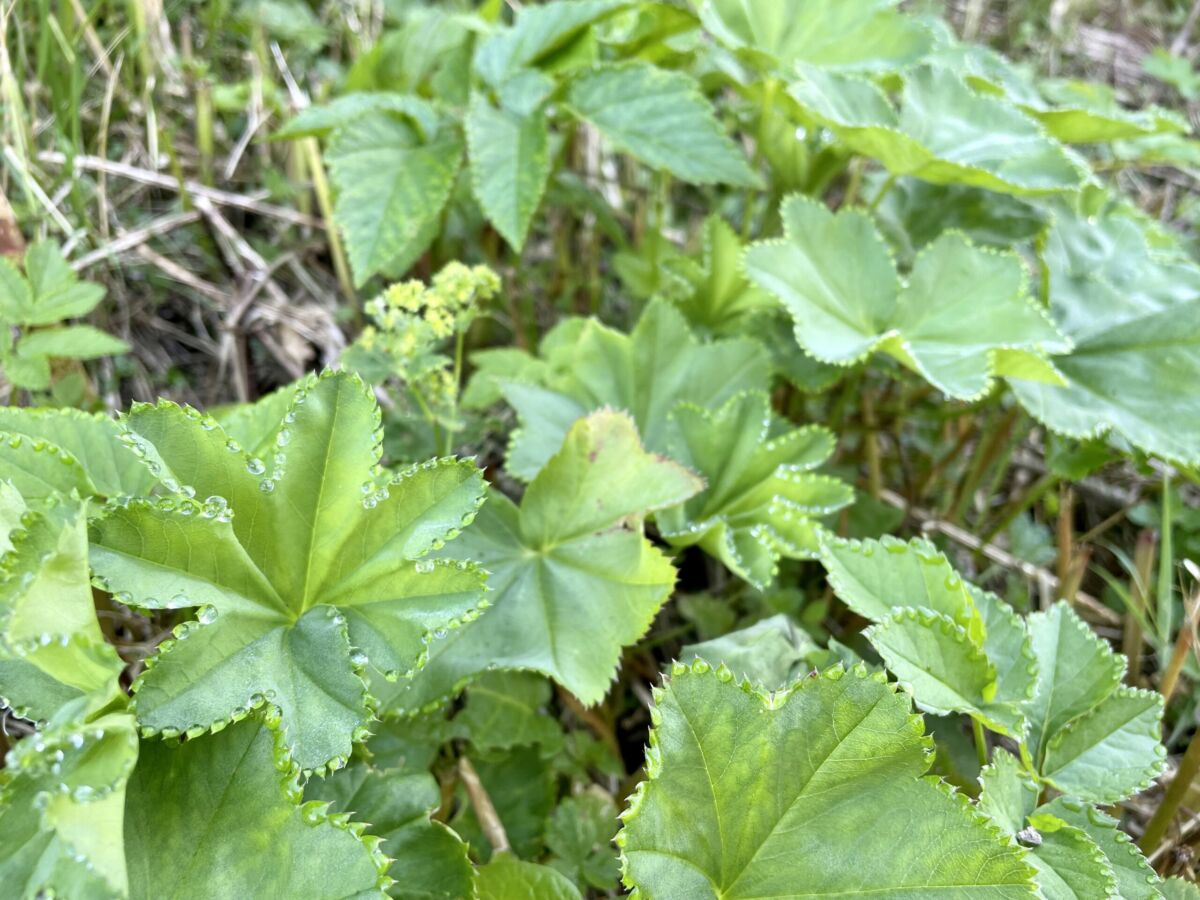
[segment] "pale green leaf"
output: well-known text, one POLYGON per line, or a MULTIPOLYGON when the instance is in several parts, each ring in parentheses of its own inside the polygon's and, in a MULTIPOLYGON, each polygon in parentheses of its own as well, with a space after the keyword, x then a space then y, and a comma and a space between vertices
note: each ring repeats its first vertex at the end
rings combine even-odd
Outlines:
POLYGON ((28 325, 44 325, 83 315, 91 311, 105 295, 102 285, 81 281, 65 259, 57 243, 51 240, 36 242, 30 245, 25 254, 24 263, 30 291, 31 304, 22 314, 18 323, 28 325))
POLYGON ((680 180, 695 184, 721 183, 756 188, 761 182, 739 149, 722 128, 710 103, 704 98, 698 82, 682 72, 662 70, 648 63, 634 62, 621 65, 598 67, 573 79, 566 97, 567 106, 577 117, 594 125, 608 141, 651 167, 667 171, 680 180))
POLYGON ((1117 882, 1112 865, 1083 830, 1067 825, 1061 825, 1052 831, 1040 830, 1037 844, 1028 855, 1028 860, 1038 869, 1036 878, 1041 896, 1048 900, 1089 900, 1095 898, 1117 898, 1117 882))
POLYGON ((379 472, 378 407, 362 381, 343 373, 327 373, 301 384, 275 436, 276 451, 271 467, 242 451, 213 419, 168 403, 135 406, 127 421, 136 449, 172 491, 207 499, 202 503, 182 497, 112 503, 93 527, 92 565, 97 579, 129 603, 149 608, 202 607, 197 620, 177 628, 176 641, 165 643, 136 684, 135 705, 142 727, 171 734, 214 727, 265 703, 277 707, 284 718, 284 743, 306 771, 346 756, 369 716, 362 676, 366 669, 391 679, 417 668, 434 636, 476 615, 484 574, 471 564, 418 559, 458 533, 481 503, 482 479, 472 462, 434 459, 394 475, 379 472))
POLYGON ((131 900, 168 900, 194 897, 199 885, 210 897, 302 897, 316 899, 385 897, 380 885, 388 862, 346 827, 337 825, 323 815, 319 804, 301 808, 299 786, 286 767, 282 773, 276 767, 283 752, 272 729, 251 719, 196 741, 143 743, 139 763, 126 791, 125 838, 131 900))
POLYGON ((129 344, 89 325, 70 325, 58 328, 42 330, 24 335, 18 342, 16 353, 23 356, 44 356, 81 359, 93 359, 103 356, 121 354, 129 351, 129 344))
POLYGON ((902 285, 883 241, 867 214, 853 209, 834 214, 822 205, 796 194, 782 204, 785 239, 754 244, 746 254, 746 268, 752 280, 779 298, 794 318, 796 339, 807 354, 826 362, 849 365, 875 351, 885 351, 951 396, 972 401, 989 391, 995 374, 1011 365, 1011 358, 1028 356, 1044 364, 1048 354, 1067 351, 1071 346, 1055 329, 1048 316, 1027 297, 1025 270, 1016 256, 977 249, 960 235, 943 234, 918 255, 907 283, 902 285), (847 252, 854 255, 857 264, 848 267, 841 262, 847 252))
POLYGON ((1038 784, 1022 768, 1018 759, 1012 753, 998 747, 994 752, 990 765, 984 767, 980 775, 981 791, 977 808, 1008 833, 1015 835, 1026 827, 1027 820, 1037 807, 1039 794, 1038 784))
POLYGON ((818 552, 817 520, 851 503, 853 488, 836 479, 810 472, 828 458, 834 450, 834 435, 817 425, 786 431, 773 427, 769 396, 749 391, 734 397, 715 412, 683 402, 669 414, 674 428, 667 445, 671 455, 704 477, 707 488, 683 505, 662 511, 655 517, 661 533, 674 547, 698 544, 707 552, 722 561, 731 571, 762 590, 774 579, 779 558, 810 558, 818 552))
POLYGON ((566 875, 584 891, 590 886, 602 891, 611 891, 617 887, 619 876, 618 860, 612 842, 619 825, 616 806, 611 798, 594 787, 581 794, 564 798, 547 821, 546 836, 547 847, 553 855, 548 864, 566 875))
POLYGON ((474 58, 474 68, 491 87, 498 88, 527 67, 535 66, 576 39, 596 21, 629 4, 628 0, 562 0, 549 4, 520 7, 512 27, 499 29, 480 44, 474 58))
POLYGON ((220 423, 223 430, 253 456, 264 457, 273 451, 276 434, 296 392, 297 384, 290 384, 273 391, 254 402, 233 405, 213 410, 212 414, 220 423))
POLYGON ((462 711, 454 718, 454 724, 463 729, 475 747, 483 751, 506 750, 513 747, 535 744, 552 747, 561 746, 562 732, 557 721, 545 711, 552 692, 550 683, 539 675, 523 672, 489 672, 474 680, 466 693, 462 711))
POLYGON ((345 236, 349 258, 359 286, 376 273, 399 276, 424 252, 436 234, 442 209, 447 203, 464 154, 461 139, 451 134, 439 135, 422 144, 406 124, 379 114, 367 114, 335 132, 327 156, 334 185, 339 192, 334 215, 345 236))
POLYGON ((404 116, 427 136, 436 132, 439 122, 437 111, 430 102, 418 96, 391 92, 373 92, 365 91, 341 96, 322 104, 307 107, 299 111, 273 136, 277 139, 294 139, 313 136, 322 137, 369 113, 393 113, 404 116))
POLYGON ((742 337, 701 343, 690 331, 681 313, 666 301, 652 301, 628 336, 592 320, 542 358, 555 357, 563 365, 551 365, 540 388, 514 384, 504 387, 505 396, 518 412, 522 426, 512 434, 506 468, 510 473, 526 480, 534 476, 561 444, 570 423, 590 411, 609 406, 630 412, 649 450, 667 452, 670 427, 668 415, 681 401, 715 408, 744 390, 767 390, 771 364, 759 343, 742 337))
POLYGON ((0 569, 0 686, 6 703, 34 720, 48 720, 70 703, 78 715, 98 711, 122 694, 117 679, 125 665, 105 639, 96 616, 89 576, 86 516, 82 507, 65 506, 23 515, 20 530, 12 535, 13 548, 0 569))
POLYGON ((879 160, 893 175, 910 175, 930 182, 976 186, 1005 193, 1033 195, 1075 190, 1084 184, 1085 167, 1022 112, 1000 98, 976 94, 953 72, 938 67, 920 66, 906 71, 897 109, 875 83, 806 67, 800 81, 791 85, 791 93, 813 121, 830 129, 850 150, 879 160))
POLYGON ((464 122, 474 194, 486 216, 514 250, 520 252, 549 179, 551 163, 548 145, 549 135, 545 115, 540 109, 522 115, 496 108, 482 95, 476 93, 473 97, 464 122))
POLYGON ((15 387, 33 391, 40 391, 49 389, 51 382, 51 374, 48 356, 24 356, 13 354, 3 360, 5 377, 15 387))
MULTIPOLYGON (((100 496, 108 497, 145 495, 152 490, 155 480, 151 473, 127 450, 120 438, 121 426, 110 417, 99 414, 90 414, 73 409, 31 409, 8 407, 0 409, 0 432, 28 437, 32 442, 45 441, 47 452, 53 455, 54 450, 50 445, 70 455, 82 468, 100 496)), ((24 453, 22 446, 12 447, 9 441, 0 440, 0 460, 9 465, 24 453)), ((42 498, 43 492, 25 495, 32 498, 42 498)), ((58 477, 50 480, 50 484, 62 483, 58 477)))
POLYGON ((1164 882, 1153 870, 1129 835, 1119 829, 1117 820, 1093 806, 1059 797, 1042 807, 1040 811, 1048 813, 1085 832, 1103 854, 1114 870, 1119 896, 1124 900, 1151 900, 1160 896, 1159 889, 1164 882))
POLYGON ((595 704, 605 696, 624 648, 642 636, 674 586, 675 571, 669 560, 648 542, 638 527, 622 527, 653 510, 681 502, 701 487, 699 479, 677 463, 646 452, 628 415, 602 410, 572 425, 563 446, 530 484, 519 507, 494 490, 475 523, 455 547, 488 569, 493 609, 431 649, 429 665, 394 703, 398 709, 415 710, 448 696, 470 678, 490 668, 529 669, 553 678, 587 704, 595 704))
POLYGON ((929 766, 928 740, 905 695, 865 671, 833 669, 821 677, 798 681, 788 693, 770 695, 748 692, 704 666, 679 667, 657 698, 646 779, 632 796, 617 843, 622 849, 626 885, 654 898, 734 898, 872 894, 932 897, 1028 897, 1033 873, 1014 846, 972 810, 967 801, 923 776, 929 766))
POLYGON ((0 875, 6 897, 36 900, 51 894, 79 900, 111 900, 128 896, 126 859, 121 836, 125 811, 127 780, 138 757, 138 740, 132 716, 117 711, 88 722, 70 721, 38 732, 15 744, 0 775, 0 875))
POLYGON ((1200 380, 1200 275, 1195 266, 1154 256, 1144 231, 1130 219, 1108 214, 1093 220, 1061 209, 1044 252, 1050 275, 1051 311, 1061 331, 1075 343, 1071 354, 1051 360, 1069 382, 1064 386, 1014 382, 1013 390, 1027 410, 1053 430, 1075 437, 1091 437, 1113 430, 1139 448, 1168 459, 1189 462, 1200 460, 1200 412, 1194 392, 1184 387, 1200 380))
POLYGON ((780 69, 790 73, 798 62, 839 70, 889 70, 899 68, 922 57, 932 44, 930 34, 915 17, 904 15, 895 10, 895 0, 843 0, 834 4, 799 0, 693 0, 705 28, 728 47, 763 55, 780 69))
POLYGON ((442 802, 438 785, 430 774, 375 769, 361 761, 322 780, 311 780, 304 791, 306 799, 330 802, 332 812, 347 814, 367 826, 366 833, 382 839, 380 850, 392 861, 387 873, 396 883, 389 891, 393 896, 415 900, 444 900, 474 897, 474 871, 467 857, 467 845, 445 825, 429 818, 442 802))

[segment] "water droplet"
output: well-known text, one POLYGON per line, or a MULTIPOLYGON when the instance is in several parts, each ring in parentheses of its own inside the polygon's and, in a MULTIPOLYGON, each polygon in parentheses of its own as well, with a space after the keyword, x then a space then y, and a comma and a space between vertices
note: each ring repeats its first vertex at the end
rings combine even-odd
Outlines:
POLYGON ((415 565, 415 571, 419 573, 429 573, 433 571, 435 567, 434 560, 424 559, 416 562, 415 565))
POLYGON ((202 606, 197 615, 197 620, 202 624, 206 625, 210 624, 216 620, 218 614, 216 609, 210 605, 202 606))
POLYGON ((255 458, 250 458, 247 462, 246 469, 249 474, 257 476, 264 474, 266 467, 262 460, 255 458))
POLYGON ((290 431, 286 428, 282 428, 276 435, 275 442, 278 447, 285 447, 290 443, 291 437, 290 431))
POLYGON ((242 449, 239 443, 235 440, 231 438, 226 443, 226 449, 231 452, 241 452, 242 449))
POLYGON ((351 663, 356 667, 363 667, 367 665, 369 660, 366 654, 360 650, 353 650, 350 656, 351 663))
POLYGON ((269 494, 274 490, 275 484, 273 480, 269 479, 265 479, 259 482, 259 489, 262 493, 269 494))

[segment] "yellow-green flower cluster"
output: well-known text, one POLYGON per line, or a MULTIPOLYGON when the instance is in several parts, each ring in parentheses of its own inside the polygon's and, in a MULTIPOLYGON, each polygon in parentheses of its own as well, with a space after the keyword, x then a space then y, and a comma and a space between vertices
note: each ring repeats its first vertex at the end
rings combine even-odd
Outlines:
POLYGON ((469 266, 453 261, 436 274, 428 287, 414 280, 393 284, 367 306, 380 331, 402 331, 415 318, 428 324, 435 338, 445 338, 469 324, 480 305, 493 298, 500 289, 500 276, 485 266, 469 266))

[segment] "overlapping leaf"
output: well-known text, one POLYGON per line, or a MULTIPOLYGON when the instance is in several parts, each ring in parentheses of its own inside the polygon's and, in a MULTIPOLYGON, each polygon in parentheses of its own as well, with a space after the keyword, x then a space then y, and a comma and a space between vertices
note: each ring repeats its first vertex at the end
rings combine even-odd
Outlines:
POLYGON ((73 489, 83 497, 139 496, 150 493, 156 483, 153 474, 126 450, 120 439, 121 428, 117 421, 106 415, 85 413, 74 409, 37 409, 0 407, 0 461, 5 465, 5 477, 11 480, 27 500, 42 500, 54 492, 69 494, 73 489))
POLYGON ((816 555, 818 519, 849 504, 853 498, 852 488, 839 480, 811 472, 829 457, 835 447, 832 433, 818 426, 788 430, 773 426, 769 396, 755 392, 738 395, 714 412, 685 402, 669 414, 675 430, 668 442, 670 454, 706 479, 706 489, 682 505, 661 511, 655 517, 661 534, 674 546, 699 545, 739 576, 762 590, 774 578, 779 557, 804 558, 816 555))
POLYGON ((698 657, 714 667, 726 666, 737 680, 743 680, 769 691, 786 688, 812 668, 807 659, 819 649, 814 640, 785 614, 781 613, 750 625, 704 642, 685 646, 680 652, 678 659, 688 665, 698 657))
POLYGON ((1033 695, 1036 667, 1031 641, 1020 618, 999 598, 964 584, 945 557, 922 538, 905 543, 889 536, 879 541, 847 541, 829 537, 822 546, 821 559, 835 594, 858 614, 875 623, 866 633, 894 675, 913 686, 915 702, 922 708, 938 714, 965 712, 998 732, 1022 739, 1027 728, 1021 704, 1033 695))
POLYGON ((113 900, 130 896, 125 851, 121 837, 125 815, 127 781, 138 757, 138 740, 133 716, 123 712, 113 712, 88 721, 69 717, 21 740, 9 753, 0 774, 0 876, 6 896, 30 900, 50 895, 90 900, 113 900))
POLYGON ((726 46, 760 59, 789 74, 801 63, 837 70, 867 71, 899 68, 920 58, 931 46, 932 40, 927 28, 914 17, 903 15, 895 9, 896 0, 849 0, 837 3, 816 3, 809 0, 693 0, 705 28, 726 46))
POLYGON ((441 799, 436 780, 429 773, 376 769, 363 762, 357 762, 321 781, 310 781, 305 790, 306 799, 329 803, 336 814, 347 815, 366 826, 366 833, 381 839, 380 851, 392 860, 388 873, 395 883, 390 892, 397 897, 427 900, 474 896, 474 872, 467 856, 467 846, 443 823, 430 820, 430 815, 439 806, 441 799))
POLYGON ((1165 751, 1160 741, 1163 700, 1158 693, 1121 686, 1126 660, 1114 652, 1062 601, 1046 612, 1030 615, 1028 623, 1039 668, 1034 696, 1025 704, 1031 725, 1027 749, 1040 779, 1069 796, 1100 803, 1117 802, 1149 786, 1162 769, 1165 751))
POLYGON ((907 283, 901 283, 886 247, 867 214, 852 209, 834 214, 822 205, 798 195, 785 200, 782 210, 786 237, 752 245, 745 257, 750 278, 780 299, 794 319, 796 340, 807 353, 821 361, 848 365, 877 350, 889 353, 953 398, 976 399, 990 389, 994 375, 1056 379, 1046 355, 1071 348, 1043 311, 1026 296, 1026 274, 1018 257, 978 249, 958 234, 943 234, 918 255, 907 283), (856 260, 853 266, 843 264, 847 253, 856 260))
POLYGON ((743 690, 721 671, 700 663, 690 669, 680 664, 657 697, 647 776, 632 797, 617 841, 622 850, 625 885, 655 898, 742 898, 795 895, 799 886, 813 895, 894 894, 993 898, 1030 896, 1033 872, 1016 848, 975 812, 965 800, 923 776, 930 764, 929 743, 906 695, 862 670, 832 670, 773 695, 743 690))
POLYGON ((1034 195, 1076 190, 1085 182, 1084 166, 1027 115, 1000 98, 974 93, 955 73, 939 67, 922 66, 906 71, 897 109, 877 85, 857 77, 805 68, 801 80, 791 85, 791 94, 813 121, 830 129, 851 151, 879 160, 893 175, 909 175, 936 183, 969 185, 1017 195, 1034 195))
POLYGON ((1039 787, 1010 752, 998 748, 991 763, 981 774, 980 810, 1006 832, 1026 845, 1029 860, 1038 871, 1036 879, 1042 895, 1047 898, 1109 897, 1130 900, 1149 900, 1161 896, 1157 888, 1162 882, 1127 835, 1118 829, 1118 822, 1094 807, 1061 796, 1038 807, 1039 787))
POLYGON ((379 470, 379 409, 361 380, 342 373, 327 373, 300 386, 275 436, 276 452, 270 466, 242 451, 212 419, 168 403, 136 406, 126 421, 134 448, 178 496, 157 501, 116 501, 93 526, 92 564, 97 578, 120 598, 146 608, 201 607, 197 620, 177 629, 176 640, 165 642, 136 685, 135 705, 142 728, 167 734, 198 732, 245 716, 255 705, 272 704, 282 711, 285 744, 305 770, 345 757, 369 718, 362 672, 394 678, 419 666, 434 634, 473 617, 481 601, 483 574, 471 564, 418 559, 450 538, 471 520, 483 494, 480 474, 471 462, 435 459, 392 476, 379 470))
POLYGON ((133 900, 159 900, 194 897, 199 886, 208 897, 274 896, 320 899, 383 897, 388 861, 378 850, 379 838, 361 836, 361 828, 327 816, 321 803, 300 804, 300 788, 286 754, 272 728, 254 718, 194 742, 143 742, 138 766, 128 785, 124 827, 130 894, 133 900))
POLYGON ((679 311, 663 300, 650 303, 629 336, 591 320, 575 335, 575 339, 557 346, 555 353, 563 365, 550 367, 539 386, 513 382, 503 387, 504 396, 520 415, 521 427, 512 435, 506 466, 510 473, 525 480, 533 477, 559 447, 571 423, 590 411, 609 406, 631 414, 648 448, 661 452, 668 450, 668 413, 682 401, 715 408, 744 390, 766 390, 771 366, 759 344, 743 337, 703 343, 694 337, 679 311))
POLYGON ((1153 254, 1142 229, 1133 220, 1110 213, 1094 221, 1062 209, 1049 236, 1045 256, 1050 278, 1051 312, 1060 330, 1075 343, 1071 354, 1052 360, 1067 380, 1066 386, 1013 382, 1013 390, 1026 409, 1053 430, 1078 438, 1114 431, 1139 448, 1168 459, 1189 462, 1200 461, 1200 402, 1189 386, 1200 380, 1200 273, 1195 266, 1153 254))
POLYGON ((602 410, 573 424, 560 450, 530 484, 519 507, 494 490, 475 523, 455 546, 489 570, 492 606, 480 619, 432 647, 428 665, 394 701, 396 709, 415 710, 452 694, 464 682, 489 669, 529 669, 554 679, 588 705, 600 701, 608 689, 623 648, 642 636, 674 585, 675 571, 669 560, 646 540, 636 522, 645 513, 681 502, 701 488, 701 480, 677 463, 645 452, 628 415, 602 410))
POLYGON ((0 691, 5 703, 33 720, 49 720, 69 705, 73 719, 101 710, 122 694, 116 679, 125 665, 102 634, 93 603, 88 564, 88 540, 85 510, 80 506, 60 502, 40 512, 25 511, 12 531, 4 529, 12 548, 0 567, 0 691))

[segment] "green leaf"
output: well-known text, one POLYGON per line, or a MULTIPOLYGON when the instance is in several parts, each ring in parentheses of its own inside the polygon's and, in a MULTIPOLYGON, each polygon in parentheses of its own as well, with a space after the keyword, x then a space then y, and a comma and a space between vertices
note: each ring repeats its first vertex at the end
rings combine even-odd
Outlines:
POLYGON ((264 457, 274 450, 275 437, 296 393, 297 384, 290 384, 273 391, 252 403, 238 404, 214 410, 213 415, 227 434, 253 456, 264 457))
MULTIPOLYGON (((90 493, 106 497, 147 495, 156 483, 153 475, 130 453, 121 440, 121 426, 109 416, 87 413, 73 409, 33 409, 6 407, 0 409, 0 433, 28 438, 35 448, 39 442, 46 442, 42 452, 50 456, 68 454, 83 469, 94 488, 90 493)), ((64 483, 62 472, 51 478, 42 477, 17 485, 29 499, 39 499, 45 496, 46 487, 38 487, 39 483, 83 487, 76 474, 71 474, 64 483)), ((0 440, 0 461, 19 470, 28 469, 19 459, 28 460, 32 449, 23 441, 15 446, 11 440, 0 440)), ((64 463, 65 468, 74 469, 69 463, 64 463)))
POLYGON ((915 17, 904 15, 894 9, 895 0, 844 0, 838 3, 814 3, 801 0, 693 0, 705 28, 729 48, 763 55, 778 69, 790 73, 798 62, 839 70, 888 70, 897 69, 922 57, 931 45, 931 36, 915 17))
MULTIPOLYGON (((971 187, 932 184, 915 178, 897 178, 874 211, 877 225, 895 251, 902 267, 910 267, 918 252, 948 230, 960 231, 974 244, 1001 249, 1009 249, 1036 238, 1046 230, 1051 219, 1048 212, 1020 198, 971 187)), ((881 172, 879 178, 867 180, 867 196, 877 196, 886 181, 881 172)))
POLYGON ((0 874, 7 896, 29 900, 51 895, 81 900, 111 900, 128 896, 126 858, 121 838, 126 801, 126 783, 138 757, 138 741, 133 717, 119 711, 86 722, 71 720, 26 737, 10 751, 0 777, 0 874))
POLYGON ((740 577, 762 590, 774 579, 780 557, 810 558, 818 552, 817 519, 848 505, 853 500, 853 488, 834 478, 810 473, 834 452, 834 435, 818 425, 785 431, 773 426, 769 396, 751 391, 732 398, 716 412, 682 402, 669 414, 675 432, 667 442, 672 457, 693 469, 707 481, 706 489, 681 506, 662 511, 655 517, 661 533, 672 546, 699 545, 740 577))
POLYGON ((781 613, 706 642, 683 646, 678 659, 688 665, 698 657, 714 667, 725 665, 737 680, 746 680, 767 691, 784 689, 811 670, 806 658, 819 648, 811 637, 785 614, 781 613))
POLYGON ((882 349, 951 397, 975 400, 990 390, 994 375, 1011 371, 1016 363, 1027 359, 1045 369, 1047 354, 1067 351, 1071 346, 1056 330, 1046 314, 1027 297, 1025 270, 1016 256, 977 249, 960 235, 944 234, 918 255, 907 284, 901 283, 884 242, 865 213, 851 209, 834 214, 820 204, 795 194, 782 205, 785 239, 754 244, 745 255, 750 278, 780 299, 794 318, 796 340, 808 354, 824 362, 848 365, 882 349), (852 267, 841 263, 848 252, 856 259, 852 267))
POLYGON ((933 713, 966 712, 993 730, 1021 739, 1027 725, 1020 706, 1032 695, 1036 670, 1029 638, 1021 622, 999 598, 965 584, 942 554, 928 542, 917 538, 907 543, 886 535, 882 540, 850 541, 825 537, 820 555, 835 594, 853 610, 877 624, 865 633, 898 678, 912 685, 917 704, 933 713))
POLYGON ((25 334, 17 343, 17 354, 25 356, 45 355, 52 357, 83 359, 92 359, 104 356, 126 353, 130 349, 127 343, 91 326, 85 325, 72 325, 25 334))
POLYGON ((179 627, 135 684, 135 706, 142 728, 170 735, 218 726, 266 703, 279 708, 284 722, 284 743, 304 770, 346 757, 368 718, 363 672, 394 678, 418 667, 435 635, 474 616, 481 599, 483 572, 466 562, 419 560, 469 523, 482 497, 482 479, 472 462, 436 459, 391 475, 379 471, 378 406, 360 379, 340 372, 309 378, 298 390, 275 436, 276 452, 271 469, 230 440, 214 419, 167 402, 135 406, 126 422, 136 449, 173 492, 208 498, 202 503, 182 497, 112 503, 93 527, 92 565, 98 581, 129 603, 147 608, 202 607, 197 620, 179 627))
POLYGON ((618 828, 617 809, 611 798, 594 788, 578 795, 565 798, 554 811, 547 822, 546 837, 547 846, 553 855, 548 864, 566 875, 582 890, 592 887, 602 891, 614 891, 618 886, 619 868, 612 842, 618 828))
POLYGON ((1027 749, 1041 778, 1063 793, 1099 803, 1113 803, 1149 786, 1162 769, 1165 751, 1159 740, 1163 706, 1161 694, 1119 686, 1125 669, 1125 658, 1116 654, 1062 601, 1046 612, 1031 615, 1028 621, 1039 669, 1034 697, 1025 704, 1032 725, 1027 749))
POLYGON ((1089 805, 1059 797, 1042 807, 1040 811, 1055 816, 1067 824, 1084 832, 1104 855, 1113 869, 1118 893, 1122 900, 1151 900, 1160 896, 1159 889, 1164 882, 1153 870, 1129 835, 1119 829, 1117 820, 1098 809, 1089 805))
POLYGON ((67 506, 23 514, 20 529, 10 535, 13 547, 0 568, 0 683, 6 704, 37 720, 51 719, 69 703, 77 716, 98 711, 123 694, 116 680, 125 666, 102 633, 95 613, 89 576, 86 516, 82 507, 67 506))
POLYGON ((32 243, 27 249, 24 260, 29 292, 29 305, 16 313, 15 322, 24 325, 44 325, 87 314, 104 298, 105 290, 101 285, 80 281, 74 271, 66 261, 57 242, 50 240, 32 243))
POLYGON ((238 897, 263 896, 319 898, 383 897, 382 885, 387 862, 368 839, 361 839, 349 828, 328 818, 319 802, 301 806, 299 786, 272 729, 253 719, 193 742, 143 742, 139 763, 127 789, 125 836, 131 898, 161 899, 193 897, 199 884, 209 896, 238 897))
POLYGON ((905 695, 862 669, 832 669, 821 677, 799 681, 788 691, 771 695, 745 691, 708 665, 677 666, 665 688, 658 692, 647 775, 631 799, 617 843, 622 849, 625 885, 657 898, 793 896, 799 884, 812 895, 893 894, 1006 897, 1029 897, 1033 873, 1016 848, 949 789, 923 776, 930 764, 929 742, 905 695))
POLYGON ((568 337, 550 353, 543 350, 543 359, 553 357, 564 364, 551 366, 540 388, 514 384, 506 385, 502 392, 521 418, 521 427, 511 435, 506 467, 509 473, 526 480, 533 477, 559 447, 572 422, 593 410, 610 407, 627 411, 633 418, 649 450, 667 452, 671 427, 667 415, 682 401, 715 408, 744 390, 767 390, 770 364, 760 344, 742 337, 702 343, 691 333, 681 313, 666 301, 653 301, 647 306, 632 333, 628 336, 590 319, 571 341, 568 337))
POLYGON ((876 85, 860 78, 806 68, 800 81, 791 85, 791 94, 814 122, 830 129, 839 140, 856 153, 877 159, 893 175, 909 175, 935 183, 968 185, 1016 195, 1035 195, 1075 190, 1084 183, 1085 167, 1021 111, 999 98, 974 93, 957 75, 944 68, 920 66, 906 71, 897 109, 876 85))
POLYGON ((430 135, 437 130, 439 122, 437 111, 429 101, 415 95, 368 91, 353 93, 338 97, 326 103, 307 107, 299 111, 273 136, 277 139, 294 139, 306 137, 323 137, 363 116, 373 113, 394 113, 403 116, 426 135, 430 135))
POLYGON ((376 273, 400 276, 429 246, 439 227, 439 217, 450 196, 461 162, 463 150, 461 139, 451 134, 435 136, 427 143, 418 142, 411 128, 379 113, 362 116, 334 133, 327 156, 333 182, 339 192, 334 215, 346 238, 349 259, 359 287, 376 273))
POLYGON ((1128 110, 1118 104, 1113 86, 1091 81, 1049 79, 1041 82, 1040 91, 1050 102, 1026 105, 1025 110, 1041 123, 1048 133, 1058 140, 1070 143, 1097 143, 1156 135, 1185 133, 1190 130, 1186 119, 1174 112, 1154 106, 1139 110, 1128 110))
POLYGON ((518 897, 536 898, 536 900, 580 900, 581 894, 566 876, 552 868, 520 860, 508 853, 498 855, 486 865, 479 868, 477 882, 479 900, 511 900, 518 897))
POLYGON ((1075 900, 1094 897, 1117 898, 1117 883, 1113 867, 1096 845, 1082 830, 1066 825, 1061 825, 1052 831, 1040 830, 1037 845, 1027 857, 1038 870, 1036 878, 1041 896, 1049 900, 1075 900))
POLYGON ((628 0, 561 0, 552 4, 521 7, 511 27, 498 30, 480 44, 474 58, 474 68, 489 85, 498 88, 526 68, 537 65, 575 40, 596 21, 629 4, 628 0))
POLYGON ((984 767, 980 775, 981 791, 977 807, 1006 832, 1014 836, 1025 828, 1028 818, 1037 808, 1039 793, 1038 785, 1022 768, 1017 758, 1012 753, 998 747, 994 752, 990 765, 984 767))
POLYGON ((741 266, 743 248, 740 238, 730 225, 719 215, 711 215, 705 220, 702 231, 701 260, 667 258, 664 263, 681 284, 684 292, 680 297, 670 296, 694 327, 714 334, 753 333, 747 329, 746 319, 755 313, 776 307, 775 301, 764 291, 749 282, 741 266))
POLYGON ((544 112, 537 109, 524 116, 494 107, 479 93, 473 97, 464 123, 466 133, 473 190, 485 214, 515 252, 520 252, 550 176, 551 162, 548 146, 549 134, 544 112))
POLYGON ((537 744, 553 747, 562 744, 562 733, 557 721, 543 710, 550 700, 551 686, 547 680, 531 673, 517 672, 489 672, 475 680, 467 691, 463 709, 454 719, 455 725, 463 728, 475 747, 484 751, 505 750, 518 746, 537 744))
POLYGON ((724 132, 710 103, 704 98, 698 82, 682 72, 664 70, 643 62, 598 67, 573 79, 565 101, 572 114, 589 123, 617 147, 651 167, 667 171, 680 180, 695 184, 723 183, 736 186, 759 187, 762 179, 751 169, 739 147, 724 132))
POLYGON ((1086 714, 1069 722, 1047 745, 1041 775, 1047 782, 1066 794, 1099 803, 1114 803, 1149 787, 1163 768, 1165 752, 1160 739, 1164 700, 1157 692, 1119 687, 1086 714))
POLYGON ((648 512, 681 502, 701 487, 698 478, 677 463, 644 451, 629 416, 602 410, 573 424, 561 449, 530 484, 519 507, 494 490, 476 521, 456 547, 488 569, 493 607, 484 617, 432 648, 428 666, 394 702, 398 709, 415 710, 446 697, 472 677, 491 668, 533 670, 554 679, 590 706, 604 698, 624 648, 643 635, 675 583, 675 571, 669 560, 646 540, 635 521, 648 512))
POLYGON ((14 354, 3 360, 5 376, 13 386, 32 391, 48 390, 51 385, 51 374, 48 356, 22 356, 14 354))
POLYGON ((333 811, 347 814, 366 825, 366 833, 382 839, 380 850, 393 861, 387 873, 397 883, 391 892, 394 896, 422 900, 474 896, 474 871, 467 857, 467 845, 443 823, 430 820, 430 815, 440 806, 441 798, 437 783, 430 774, 375 769, 361 761, 322 780, 309 781, 305 791, 306 799, 331 802, 333 811))
POLYGON ((1168 900, 1197 900, 1200 896, 1200 887, 1181 876, 1174 876, 1163 881, 1160 889, 1162 896, 1168 900))
POLYGON ((43 501, 57 493, 69 497, 74 490, 81 497, 95 497, 99 491, 74 456, 53 444, 38 438, 31 438, 18 434, 9 434, 0 439, 0 458, 5 463, 7 477, 22 497, 32 502, 43 501))
POLYGON ((1051 360, 1069 382, 1063 386, 1015 382, 1012 387, 1024 408, 1054 431, 1075 437, 1091 437, 1114 431, 1141 449, 1170 460, 1192 463, 1200 461, 1200 412, 1195 393, 1182 387, 1200 380, 1200 274, 1194 265, 1154 256, 1142 229, 1128 218, 1105 214, 1096 221, 1061 210, 1047 242, 1045 256, 1050 276, 1051 311, 1059 327, 1075 344, 1072 354, 1051 360))

